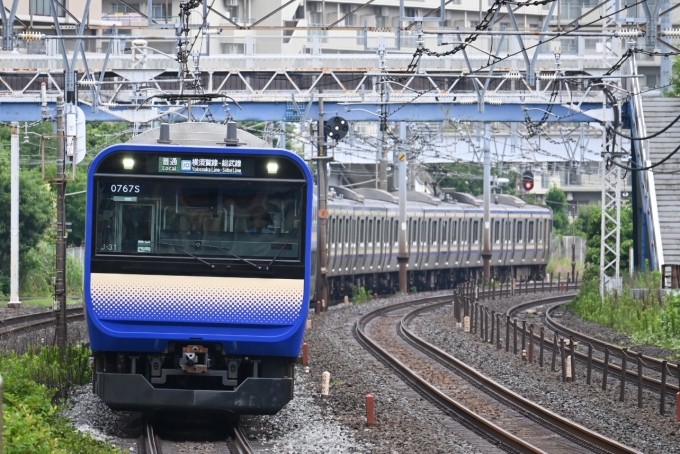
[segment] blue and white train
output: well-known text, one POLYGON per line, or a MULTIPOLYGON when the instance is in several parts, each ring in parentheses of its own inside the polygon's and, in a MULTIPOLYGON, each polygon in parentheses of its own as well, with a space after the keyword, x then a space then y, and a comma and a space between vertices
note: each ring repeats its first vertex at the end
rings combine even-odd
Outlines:
POLYGON ((165 409, 210 409, 246 414, 274 414, 292 398, 294 365, 302 344, 310 292, 312 229, 311 217, 313 180, 307 164, 294 154, 284 150, 215 146, 139 145, 130 143, 109 148, 97 155, 89 169, 86 236, 85 305, 91 347, 94 354, 94 391, 106 404, 115 409, 138 410, 165 409))

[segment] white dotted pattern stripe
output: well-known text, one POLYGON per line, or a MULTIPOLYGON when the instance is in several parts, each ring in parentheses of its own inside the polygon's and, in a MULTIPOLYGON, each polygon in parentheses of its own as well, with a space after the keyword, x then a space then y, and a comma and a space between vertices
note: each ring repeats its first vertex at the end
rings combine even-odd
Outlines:
POLYGON ((292 325, 299 317, 302 307, 304 291, 304 280, 231 278, 154 275, 138 275, 93 273, 91 277, 90 291, 94 314, 98 319, 165 322, 279 324, 292 325))

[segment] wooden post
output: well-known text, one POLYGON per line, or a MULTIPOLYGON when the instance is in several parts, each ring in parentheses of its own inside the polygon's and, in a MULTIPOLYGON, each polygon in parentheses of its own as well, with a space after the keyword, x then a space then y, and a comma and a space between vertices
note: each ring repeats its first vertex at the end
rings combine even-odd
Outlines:
POLYGON ((543 368, 543 364, 544 344, 544 329, 545 328, 541 327, 540 332, 540 338, 539 359, 539 366, 543 368))
POLYGON ((619 400, 624 403, 625 395, 626 380, 627 366, 627 348, 622 348, 622 355, 621 376, 620 395, 619 400))
POLYGON ((572 380, 570 381, 575 381, 576 372, 575 369, 575 346, 574 341, 572 336, 569 337, 570 343, 570 351, 571 355, 570 356, 571 362, 570 367, 571 365, 571 374, 572 380))
POLYGON ((302 354, 303 352, 302 362, 303 366, 307 366, 309 362, 308 343, 304 342, 302 346, 302 354))
POLYGON ((500 325, 501 321, 500 314, 496 314, 496 326, 497 324, 496 337, 497 349, 501 350, 501 344, 500 337, 501 327, 500 325))
POLYGON ((587 372, 587 384, 590 385, 591 381, 592 358, 592 356, 593 348, 591 343, 589 343, 588 348, 587 372))
POLYGON ((506 315, 506 336, 505 344, 506 352, 509 352, 509 334, 510 320, 510 316, 508 315, 506 315))
POLYGON ((667 369, 667 361, 663 359, 662 364, 661 376, 660 399, 660 414, 665 416, 665 397, 666 391, 667 369))
POLYGON ((490 320, 491 318, 491 331, 489 341, 491 343, 495 342, 494 341, 495 335, 494 337, 495 326, 495 322, 496 314, 494 310, 492 310, 490 320))
POLYGON ((643 398, 642 386, 643 364, 643 357, 642 353, 638 353, 637 358, 637 373, 638 377, 637 381, 638 387, 638 409, 643 407, 642 397, 643 398))
POLYGON ((607 385, 608 365, 609 367, 608 361, 609 363, 609 350, 606 346, 605 349, 605 354, 603 366, 603 373, 602 390, 606 390, 607 385))
POLYGON ((525 350, 526 348, 526 322, 524 319, 522 322, 522 346, 521 350, 525 350))
POLYGON ((556 332, 554 334, 554 338, 552 352, 552 363, 551 368, 552 372, 555 372, 556 370, 555 366, 556 362, 556 357, 558 349, 558 336, 556 332))
POLYGON ((559 344, 561 360, 562 374, 562 382, 566 382, 566 374, 565 359, 564 338, 560 338, 560 344, 559 344))
POLYGON ((516 354, 517 354, 517 319, 514 319, 513 324, 513 353, 516 354))

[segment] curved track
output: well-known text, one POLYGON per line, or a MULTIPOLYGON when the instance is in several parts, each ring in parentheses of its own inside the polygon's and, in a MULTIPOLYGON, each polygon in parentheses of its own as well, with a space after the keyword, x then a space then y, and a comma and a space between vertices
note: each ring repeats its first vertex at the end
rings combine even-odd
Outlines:
MULTIPOLYGON (((573 299, 574 295, 564 296, 565 297, 552 298, 524 303, 511 307, 507 312, 508 316, 513 317, 522 312, 536 307, 547 306, 543 320, 544 324, 560 336, 568 338, 570 337, 584 345, 592 345, 594 350, 601 353, 608 350, 611 357, 607 364, 608 373, 620 379, 622 371, 621 365, 612 363, 613 358, 621 362, 624 352, 621 347, 607 343, 566 327, 556 322, 551 314, 573 299)), ((661 392, 661 381, 656 377, 642 375, 642 384, 647 389, 659 393, 661 392)), ((641 356, 643 362, 655 368, 664 368, 664 362, 656 358, 641 356)), ((638 372, 626 366, 626 378, 629 383, 638 384, 638 372)), ((583 364, 587 364, 589 360, 587 353, 575 350, 574 356, 576 360, 583 364)), ((605 362, 603 358, 592 356, 590 360, 593 366, 599 370, 603 370, 605 362)), ((667 392, 677 393, 680 389, 678 385, 666 383, 665 388, 667 392)), ((636 352, 626 350, 627 359, 635 361, 640 357, 636 352)), ((674 364, 667 364, 668 370, 678 376, 678 366, 674 364)), ((549 349, 553 348, 552 342, 546 341, 545 346, 549 349)), ((541 337, 534 332, 534 340, 539 341, 541 337)), ((636 364, 633 362, 626 365, 636 364)))
MULTIPOLYGON (((452 299, 439 297, 407 302, 385 307, 372 312, 361 318, 355 327, 355 337, 380 360, 393 368, 415 389, 435 402, 463 425, 502 450, 510 452, 532 453, 539 452, 571 452, 587 450, 594 452, 631 453, 636 451, 604 437, 544 409, 501 386, 455 358, 423 340, 408 330, 409 321, 424 312, 449 303, 452 299), (375 319, 398 311, 407 309, 413 306, 419 306, 402 317, 397 327, 399 334, 411 345, 462 377, 480 392, 486 393, 485 400, 490 396, 499 406, 508 407, 524 417, 521 430, 511 423, 509 427, 515 432, 523 432, 524 439, 511 433, 508 429, 501 427, 503 418, 499 418, 498 424, 486 419, 451 397, 421 377, 420 371, 414 370, 391 353, 388 347, 379 344, 367 331, 367 326, 375 319), (536 434, 536 439, 542 437, 540 448, 535 445, 527 432, 536 434), (546 428, 554 433, 551 440, 543 436, 546 428)), ((500 412, 507 413, 507 408, 503 408, 500 412)))

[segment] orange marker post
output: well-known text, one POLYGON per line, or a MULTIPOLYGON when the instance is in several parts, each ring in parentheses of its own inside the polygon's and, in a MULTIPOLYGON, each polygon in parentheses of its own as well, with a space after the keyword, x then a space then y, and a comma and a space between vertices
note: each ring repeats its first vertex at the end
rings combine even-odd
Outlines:
POLYGON ((307 366, 309 362, 309 360, 308 343, 304 342, 302 346, 302 360, 303 366, 307 366))
POLYGON ((375 424, 374 405, 374 397, 371 393, 366 396, 366 420, 367 426, 372 426, 375 424))

